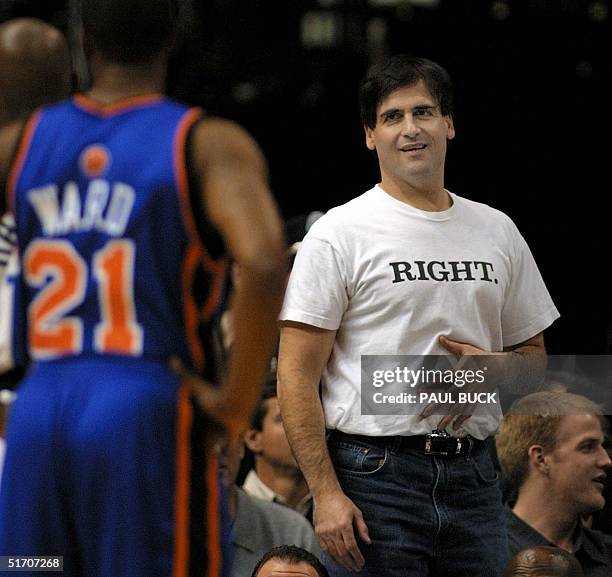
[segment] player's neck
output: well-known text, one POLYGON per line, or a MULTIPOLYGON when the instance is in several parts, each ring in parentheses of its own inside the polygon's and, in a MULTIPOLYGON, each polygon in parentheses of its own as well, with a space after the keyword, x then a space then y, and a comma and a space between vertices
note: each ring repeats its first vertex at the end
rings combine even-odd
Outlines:
POLYGON ((166 65, 165 60, 159 60, 153 63, 125 65, 101 60, 94 60, 92 64, 93 86, 87 93, 89 97, 101 103, 106 104, 122 99, 153 93, 160 93, 164 91, 165 83, 165 73, 166 65))

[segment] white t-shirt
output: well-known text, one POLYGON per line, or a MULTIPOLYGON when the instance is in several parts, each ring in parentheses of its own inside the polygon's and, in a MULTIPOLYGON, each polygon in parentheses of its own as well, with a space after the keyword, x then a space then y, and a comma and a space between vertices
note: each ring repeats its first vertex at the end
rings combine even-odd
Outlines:
MULTIPOLYGON (((526 243, 509 217, 494 208, 451 194, 453 204, 447 211, 431 212, 419 210, 394 198, 376 186, 364 194, 330 211, 312 226, 299 249, 289 282, 280 318, 338 331, 332 353, 322 378, 322 399, 327 427, 349 433, 371 435, 411 435, 431 432, 441 417, 435 416, 420 422, 415 415, 362 415, 360 399, 361 355, 448 355, 438 342, 440 334, 494 352, 522 342, 544 330, 559 316, 526 243)), ((478 410, 464 425, 463 432, 483 439, 497 430, 499 415, 478 414, 478 410)))

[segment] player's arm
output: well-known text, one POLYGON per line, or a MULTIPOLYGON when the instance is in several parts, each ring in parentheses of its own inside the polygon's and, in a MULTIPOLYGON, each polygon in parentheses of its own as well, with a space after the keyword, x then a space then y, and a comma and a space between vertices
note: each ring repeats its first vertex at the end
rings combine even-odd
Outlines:
POLYGON ((276 205, 268 186, 267 167, 264 157, 254 140, 239 126, 229 121, 211 118, 200 123, 195 127, 193 153, 194 168, 200 184, 202 200, 208 218, 220 233, 233 260, 239 266, 240 280, 235 289, 231 303, 235 334, 226 379, 219 389, 211 390, 201 397, 207 410, 227 427, 230 433, 237 434, 245 429, 260 393, 260 389, 269 366, 269 359, 277 339, 277 318, 282 301, 286 279, 286 257, 282 225, 276 205))
POLYGON ((0 215, 3 215, 7 209, 8 200, 6 197, 6 186, 8 179, 8 174, 19 136, 23 127, 23 121, 19 120, 0 127, 0 181, 3 185, 0 191, 0 215))
POLYGON ((325 436, 325 421, 319 393, 319 382, 332 350, 335 339, 336 331, 322 329, 300 323, 284 322, 281 329, 278 372, 278 394, 283 422, 289 442, 313 496, 315 507, 315 531, 325 552, 335 561, 352 570, 358 570, 363 566, 364 560, 355 540, 354 528, 358 531, 362 540, 369 543, 366 525, 361 512, 343 492, 338 482, 327 448, 325 436))

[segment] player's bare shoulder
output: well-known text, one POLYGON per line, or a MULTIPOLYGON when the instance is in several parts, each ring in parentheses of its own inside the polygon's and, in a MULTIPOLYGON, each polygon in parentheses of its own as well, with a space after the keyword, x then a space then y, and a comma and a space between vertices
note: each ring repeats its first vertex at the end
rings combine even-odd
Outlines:
POLYGON ((193 150, 196 172, 200 170, 207 171, 217 169, 242 169, 246 168, 267 176, 267 166, 263 154, 258 145, 249 133, 240 125, 232 121, 218 117, 205 117, 195 128, 193 140, 193 150))

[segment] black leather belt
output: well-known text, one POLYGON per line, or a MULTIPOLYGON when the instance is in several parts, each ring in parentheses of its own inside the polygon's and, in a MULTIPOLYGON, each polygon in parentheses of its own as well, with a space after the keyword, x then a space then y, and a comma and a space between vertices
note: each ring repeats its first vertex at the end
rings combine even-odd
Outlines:
POLYGON ((460 438, 451 436, 444 433, 435 432, 425 435, 401 436, 370 436, 344 433, 338 430, 331 430, 329 438, 341 441, 360 441, 364 443, 387 448, 396 452, 404 450, 415 450, 431 456, 445 456, 449 457, 467 455, 485 446, 485 441, 479 440, 469 436, 460 438))

